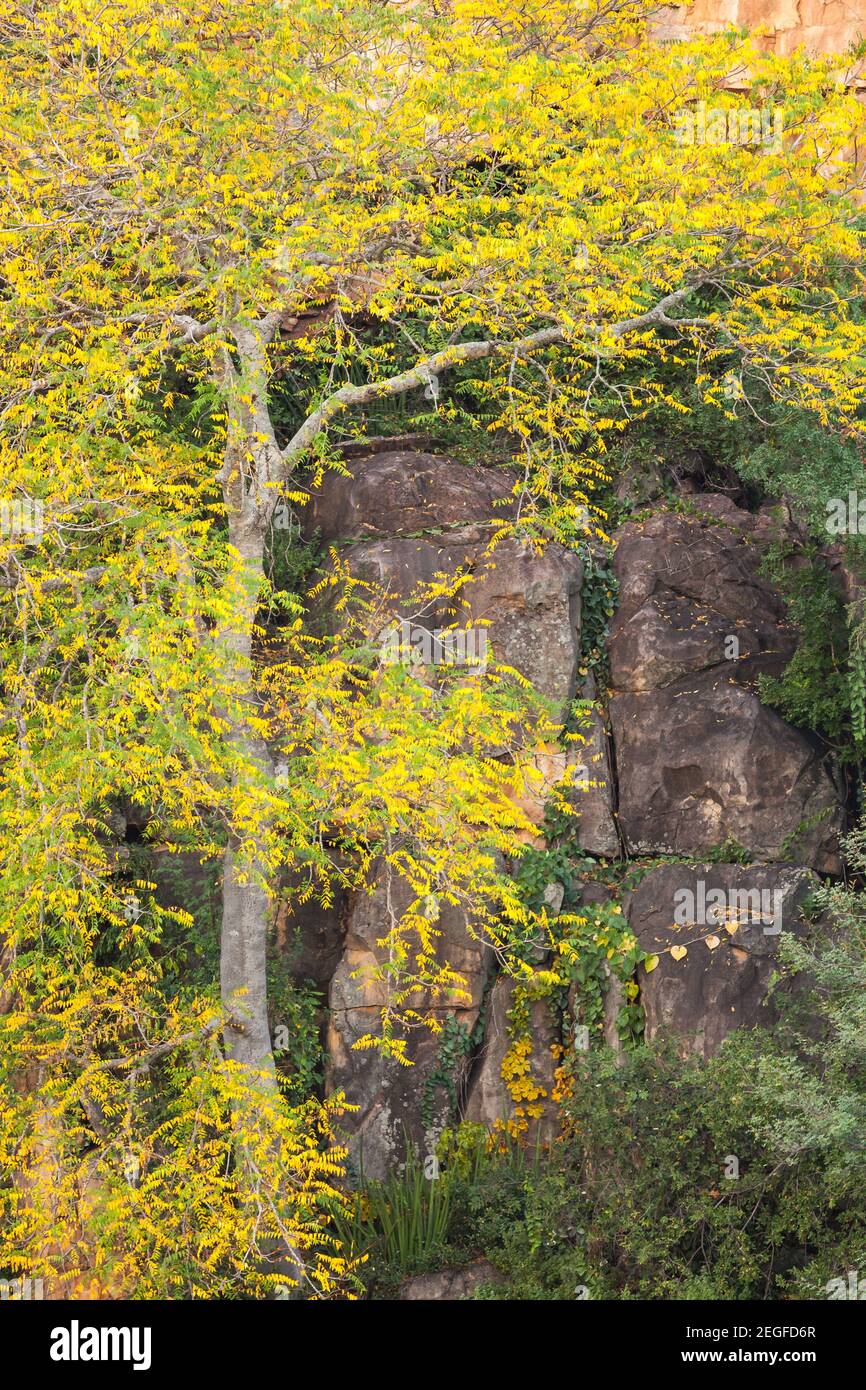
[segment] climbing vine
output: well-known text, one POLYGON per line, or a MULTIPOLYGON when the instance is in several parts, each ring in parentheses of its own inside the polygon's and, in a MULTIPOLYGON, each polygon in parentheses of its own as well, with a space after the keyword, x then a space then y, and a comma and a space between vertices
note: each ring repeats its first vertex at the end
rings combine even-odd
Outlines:
POLYGON ((456 1119, 459 1099, 458 1082, 462 1062, 470 1056, 483 1039, 486 1020, 486 1010, 483 1005, 475 1024, 471 1030, 453 1015, 447 1015, 439 1030, 438 1045, 435 1064, 425 1077, 420 1106, 420 1114, 425 1128, 429 1130, 434 1122, 434 1109, 437 1092, 444 1091, 447 1097, 449 1122, 453 1123, 456 1119))
POLYGON ((619 583, 614 573, 611 555, 605 550, 587 545, 581 547, 581 557, 584 569, 581 596, 581 674, 585 676, 592 670, 601 688, 607 684, 609 670, 607 640, 610 622, 616 609, 619 591, 619 583))

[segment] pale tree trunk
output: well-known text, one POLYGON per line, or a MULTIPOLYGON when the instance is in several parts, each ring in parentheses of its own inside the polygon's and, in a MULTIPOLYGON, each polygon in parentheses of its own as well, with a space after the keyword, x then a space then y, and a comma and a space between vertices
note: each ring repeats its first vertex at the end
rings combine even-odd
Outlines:
MULTIPOLYGON (((262 336, 236 327, 235 334, 244 372, 240 376, 226 359, 221 376, 229 401, 229 429, 221 479, 228 521, 229 541, 242 563, 241 585, 232 591, 232 616, 217 636, 228 665, 239 711, 230 718, 229 741, 237 757, 235 789, 245 766, 253 776, 272 777, 273 763, 264 739, 251 728, 243 713, 259 714, 253 662, 253 632, 264 579, 264 543, 277 495, 269 487, 278 453, 266 406, 267 375, 262 336)), ((221 995, 227 1019, 223 1040, 227 1057, 240 1066, 248 1103, 238 1106, 238 1158, 252 1186, 251 1201, 273 1206, 274 1192, 257 1191, 263 1178, 247 1148, 257 1126, 267 1129, 269 1112, 281 1102, 269 1026, 266 970, 271 901, 267 886, 270 871, 265 843, 270 826, 263 810, 262 819, 241 838, 232 827, 224 859, 220 965, 221 995)), ((286 1231, 264 1253, 270 1270, 285 1273, 299 1292, 305 1278, 304 1261, 286 1231)), ((264 1181, 274 1183, 272 1173, 264 1181)))
MULTIPOLYGON (((226 1054, 230 1059, 262 1073, 261 1084, 276 1092, 276 1074, 269 1029, 266 972, 267 935, 270 918, 270 897, 259 879, 266 873, 262 860, 242 854, 236 837, 231 834, 224 859, 223 905, 220 954, 221 995, 228 1021, 225 1033, 226 1054)), ((251 743, 241 747, 248 756, 253 751, 251 743)))
MULTIPOLYGON (((232 618, 218 635, 241 706, 239 715, 230 719, 229 740, 239 760, 233 777, 242 777, 244 765, 254 774, 272 776, 273 763, 264 740, 243 719, 244 702, 252 715, 258 712, 253 664, 253 630, 264 577, 264 541, 276 497, 261 486, 269 477, 271 438, 262 439, 262 415, 266 416, 264 357, 260 340, 237 333, 244 366, 243 404, 239 401, 241 379, 227 360, 224 364, 223 383, 229 390, 229 430, 221 479, 228 521, 229 541, 243 563, 240 590, 232 595, 232 618)), ((242 842, 237 832, 230 830, 224 865, 220 962, 221 996, 229 1021, 224 1035, 227 1057, 262 1075, 249 1083, 276 1096, 278 1088, 268 1020, 266 969, 267 938, 271 913, 267 882, 269 871, 265 849, 267 823, 255 826, 242 842)))
MULTIPOLYGON (((269 1028, 266 971, 267 936, 270 918, 270 900, 266 885, 268 870, 259 826, 247 838, 243 849, 236 833, 230 832, 224 863, 223 902, 220 961, 221 994, 229 1022, 225 1034, 227 1055, 234 1061, 262 1073, 261 1084, 276 1092, 276 1075, 269 1028)), ((259 536, 231 534, 242 529, 230 521, 230 538, 245 560, 244 598, 231 629, 220 634, 222 642, 232 655, 235 679, 242 684, 253 713, 255 704, 252 662, 252 631, 262 579, 263 539, 259 536)), ((264 741, 245 725, 242 719, 234 719, 228 736, 242 766, 233 776, 243 776, 243 765, 268 776, 273 771, 270 756, 264 741)))

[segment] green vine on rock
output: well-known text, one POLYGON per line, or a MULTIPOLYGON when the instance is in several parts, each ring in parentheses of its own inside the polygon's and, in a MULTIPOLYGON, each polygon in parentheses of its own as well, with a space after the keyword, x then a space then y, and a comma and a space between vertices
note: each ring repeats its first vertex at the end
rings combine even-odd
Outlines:
POLYGON ((612 557, 601 552, 596 548, 585 545, 579 548, 583 567, 583 582, 581 592, 581 674, 593 673, 600 688, 607 685, 609 671, 607 641, 610 623, 617 606, 619 583, 613 571, 612 557))
POLYGON ((458 1107, 457 1079, 462 1061, 470 1055, 483 1039, 486 1019, 486 1010, 483 1005, 478 1018, 471 1030, 452 1014, 447 1015, 441 1027, 435 1065, 425 1078, 420 1110, 422 1121, 426 1129, 433 1127, 436 1096, 438 1091, 444 1091, 448 1101, 448 1117, 450 1124, 456 1120, 458 1107))

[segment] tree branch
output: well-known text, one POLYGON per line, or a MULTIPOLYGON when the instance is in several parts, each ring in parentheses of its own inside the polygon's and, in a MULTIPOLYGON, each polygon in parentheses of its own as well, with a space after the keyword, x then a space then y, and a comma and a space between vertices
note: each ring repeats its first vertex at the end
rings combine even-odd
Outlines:
MULTIPOLYGON (((449 346, 425 359, 409 369, 384 380, 359 386, 345 385, 328 397, 307 419, 280 453, 280 475, 276 481, 284 481, 330 420, 343 411, 429 384, 431 380, 464 363, 484 360, 499 356, 519 358, 567 341, 567 332, 562 326, 552 326, 518 340, 480 340, 449 346)), ((616 337, 655 325, 670 326, 678 321, 669 319, 669 312, 686 299, 709 278, 709 274, 660 299, 654 307, 643 314, 611 325, 608 331, 616 337)))
POLYGON ((95 583, 106 571, 107 566, 94 566, 82 571, 72 571, 66 575, 55 576, 45 579, 21 570, 19 579, 13 580, 8 575, 0 576, 0 590, 12 591, 18 588, 22 577, 26 577, 36 584, 44 591, 55 591, 75 582, 82 581, 88 583, 95 583))
POLYGON ((89 1073, 104 1071, 115 1071, 133 1067, 137 1070, 145 1069, 171 1052, 188 1044, 205 1040, 224 1026, 224 1019, 218 1018, 200 1029, 185 1034, 175 1039, 158 1044, 144 1054, 106 1059, 93 1063, 88 1063, 79 1058, 75 1060, 89 1073))

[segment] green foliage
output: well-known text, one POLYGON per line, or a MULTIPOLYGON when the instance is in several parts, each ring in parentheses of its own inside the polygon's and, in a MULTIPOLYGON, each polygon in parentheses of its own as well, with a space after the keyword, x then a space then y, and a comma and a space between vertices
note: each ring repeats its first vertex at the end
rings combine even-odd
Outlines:
MULTIPOLYGON (((221 914, 221 865, 218 859, 202 860, 195 854, 175 854, 159 851, 146 841, 131 846, 126 866, 126 879, 139 886, 134 889, 142 907, 142 921, 160 905, 166 914, 158 918, 162 927, 159 943, 166 992, 170 995, 200 991, 216 991, 219 980, 219 937, 221 914)), ((102 933, 108 941, 118 933, 109 931, 102 933)))
POLYGON ((850 627, 848 657, 848 687, 853 738, 858 746, 866 743, 866 622, 862 618, 858 620, 853 607, 849 614, 850 627))
MULTIPOLYGON (((706 398, 707 380, 697 382, 693 368, 677 356, 659 357, 649 373, 626 367, 612 382, 620 393, 625 388, 647 392, 647 408, 634 413, 622 433, 611 470, 617 480, 619 496, 605 496, 614 524, 658 497, 669 503, 683 497, 679 487, 685 480, 700 490, 740 493, 746 505, 770 498, 788 498, 797 516, 815 538, 826 540, 827 500, 847 497, 850 489, 862 488, 863 464, 857 439, 793 403, 775 401, 760 375, 742 371, 735 359, 719 355, 713 365, 714 378, 736 380, 736 395, 706 398), (657 400, 646 389, 650 380, 663 392, 657 400)), ((851 537, 849 553, 866 557, 863 537, 851 537)), ((612 414, 617 410, 617 396, 612 394, 609 401, 612 414)))
MULTIPOLYGON (((863 462, 857 441, 823 424, 807 412, 772 407, 765 421, 751 427, 733 461, 739 476, 747 482, 760 487, 771 495, 787 497, 814 537, 826 543, 827 502, 833 498, 847 498, 850 489, 862 488, 863 462)), ((856 535, 848 538, 848 550, 854 558, 866 559, 865 538, 856 535)))
MULTIPOLYGON (((866 1180, 866 896, 862 888, 830 883, 815 891, 810 906, 813 914, 821 914, 810 936, 801 939, 784 934, 779 947, 785 969, 811 982, 807 991, 793 993, 786 1014, 786 1038, 774 1037, 754 1066, 755 1122, 767 1142, 792 1164, 811 1158, 823 1163, 834 1182, 836 1202, 861 1200, 866 1180), (824 920, 834 925, 829 940, 820 925, 824 920)), ((860 878, 866 868, 866 825, 862 822, 844 842, 850 873, 860 878)))
MULTIPOLYGON (((529 847, 516 863, 515 878, 520 888, 523 901, 535 911, 540 911, 545 902, 545 894, 552 882, 560 884, 564 890, 562 909, 568 912, 577 903, 582 885, 579 873, 591 867, 592 861, 575 849, 571 840, 543 848, 529 847)), ((544 824, 554 836, 561 828, 563 833, 573 835, 576 822, 573 816, 549 812, 544 824)))
POLYGON ((790 723, 819 732, 832 741, 841 755, 853 757, 847 626, 844 607, 815 543, 797 549, 791 544, 777 544, 768 550, 763 569, 785 599, 790 620, 798 628, 798 648, 780 678, 761 674, 758 679, 758 689, 763 702, 776 709, 790 723))
MULTIPOLYGON (((485 365, 458 366, 437 382, 434 400, 427 393, 415 391, 377 398, 343 422, 337 443, 415 435, 435 450, 451 454, 463 462, 491 466, 511 461, 515 441, 504 438, 502 429, 493 428, 500 415, 490 369, 485 365)), ((418 359, 443 349, 446 338, 439 324, 407 312, 397 324, 364 314, 350 315, 325 356, 290 358, 279 378, 271 384, 270 411, 279 438, 286 441, 303 422, 311 400, 323 395, 336 372, 353 385, 362 385, 372 373, 395 374, 414 366, 418 359)))
POLYGON ((648 957, 628 927, 620 906, 612 900, 598 904, 589 904, 580 908, 580 922, 568 925, 565 933, 567 949, 563 951, 562 974, 576 986, 576 1005, 580 1021, 589 1028, 591 1037, 603 1029, 605 996, 613 976, 624 986, 625 1001, 616 1019, 619 1038, 630 1050, 640 1043, 644 1030, 644 1015, 637 998, 638 990, 633 978, 637 968, 648 957))
POLYGON ((506 1277, 483 1296, 504 1299, 574 1299, 581 1284, 592 1298, 693 1299, 773 1299, 786 1296, 816 1297, 817 1283, 849 1269, 866 1247, 866 1222, 861 1177, 859 1198, 845 1200, 826 1153, 814 1150, 787 1160, 773 1138, 761 1137, 766 1108, 755 1113, 756 1100, 769 1088, 778 1105, 792 1079, 779 1061, 769 1082, 755 1073, 764 1056, 762 1034, 738 1038, 738 1045, 708 1067, 644 1048, 618 1066, 609 1053, 589 1054, 582 1061, 569 1111, 573 1131, 530 1175, 517 1173, 492 1154, 460 1195, 455 1191, 449 1241, 454 1250, 486 1255, 506 1277), (739 1178, 726 1177, 732 1156, 739 1162, 739 1178))
MULTIPOLYGON (((774 1030, 741 1030, 731 1035, 715 1059, 680 1058, 672 1049, 641 1047, 618 1060, 606 1049, 576 1056, 563 1136, 543 1153, 502 1137, 494 1141, 476 1124, 445 1133, 439 1147, 441 1193, 448 1192, 447 1215, 437 1233, 439 1267, 487 1257, 503 1278, 479 1289, 475 1297, 500 1300, 645 1299, 767 1300, 826 1297, 828 1281, 863 1266, 866 1255, 866 915, 861 892, 834 886, 817 891, 812 909, 832 915, 838 931, 832 936, 816 923, 807 939, 782 938, 783 973, 799 975, 798 988, 777 993, 780 1021, 774 1030)), ((397 1242, 390 1242, 388 1288, 419 1263, 400 1264, 397 1242)), ((851 836, 847 850, 857 868, 866 866, 866 828, 851 836)))
MULTIPOLYGON (((760 676, 761 698, 790 722, 817 732, 829 740, 843 761, 857 761, 866 737, 866 656, 862 613, 855 607, 847 614, 840 594, 834 588, 826 557, 828 504, 862 488, 863 461, 860 441, 806 411, 773 402, 761 381, 737 377, 744 396, 722 409, 722 402, 705 400, 702 387, 690 380, 682 362, 658 361, 654 378, 669 398, 674 393, 687 410, 675 409, 663 398, 630 422, 623 434, 613 471, 619 483, 619 495, 606 499, 614 522, 635 514, 650 500, 662 500, 668 509, 689 511, 691 503, 676 490, 686 477, 700 489, 720 489, 749 506, 770 498, 784 498, 812 539, 796 551, 791 543, 771 549, 766 571, 787 599, 791 619, 801 633, 798 650, 781 677, 760 676)), ((856 575, 865 573, 866 537, 856 534, 844 536, 843 556, 856 575)))
POLYGON ((453 1122, 456 1117, 458 1096, 456 1080, 463 1062, 482 1041, 486 1022, 486 1010, 483 1006, 471 1031, 452 1014, 446 1015, 438 1035, 436 1061, 434 1066, 425 1077, 423 1090, 420 1100, 420 1113, 423 1122, 427 1128, 432 1127, 437 1092, 444 1091, 448 1102, 449 1119, 453 1122))
POLYGON ((366 1258, 369 1264, 364 1276, 367 1281, 388 1280, 389 1271, 397 1271, 398 1275, 409 1274, 433 1267, 442 1256, 451 1214, 451 1184, 438 1176, 426 1177, 424 1164, 410 1149, 402 1172, 391 1174, 386 1180, 366 1181, 356 1193, 350 1215, 338 1214, 335 1219, 336 1230, 345 1249, 358 1259, 366 1258))
MULTIPOLYGON (((272 593, 272 609, 282 608, 296 616, 295 606, 304 596, 306 590, 312 582, 312 576, 320 561, 322 548, 318 539, 303 540, 299 534, 295 514, 289 513, 289 525, 284 529, 272 526, 270 534, 270 564, 268 568, 268 576, 272 593), (275 601, 279 595, 279 604, 275 601)), ((277 617, 273 611, 271 617, 277 617)))
MULTIPOLYGON (((713 846, 704 853, 700 862, 719 863, 731 864, 729 863, 750 864, 753 860, 752 854, 733 837, 729 837, 721 845, 713 846)), ((696 862, 693 860, 687 860, 684 862, 696 862)))
POLYGON ((321 992, 310 984, 298 984, 287 977, 283 963, 276 959, 269 962, 268 977, 269 1013, 275 1058, 281 1078, 283 1092, 291 1104, 299 1105, 322 1089, 324 1063, 321 1019, 325 1000, 321 992))
POLYGON ((601 688, 607 684, 608 670, 607 639, 610 621, 615 611, 619 592, 619 584, 614 573, 611 558, 587 546, 581 546, 581 553, 584 569, 581 597, 581 650, 583 664, 592 670, 601 688))

